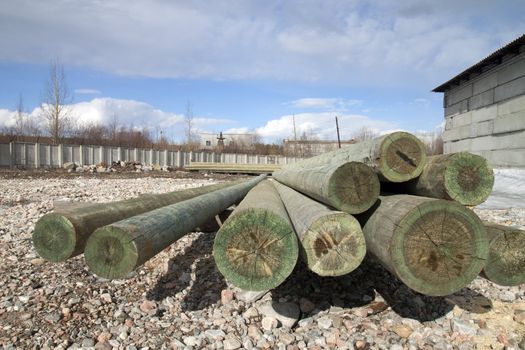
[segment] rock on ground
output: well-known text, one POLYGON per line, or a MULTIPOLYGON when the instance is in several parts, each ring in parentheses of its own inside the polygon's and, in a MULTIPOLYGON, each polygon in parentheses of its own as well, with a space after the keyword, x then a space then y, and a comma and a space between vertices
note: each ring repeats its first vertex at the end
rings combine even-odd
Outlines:
MULTIPOLYGON (((143 193, 154 192, 159 193, 213 183, 205 178, 174 178, 164 177, 113 178, 105 173, 85 176, 34 176, 0 178, 0 344, 0 348, 10 349, 23 348, 59 349, 90 348, 105 349, 220 348, 227 349, 250 348, 415 349, 463 348, 465 344, 480 349, 519 348, 525 336, 525 287, 499 287, 480 277, 454 295, 441 298, 426 297, 412 292, 379 266, 368 260, 351 274, 336 278, 322 278, 311 273, 300 262, 291 277, 276 289, 258 296, 231 289, 216 268, 212 257, 213 233, 190 233, 162 252, 126 279, 111 281, 100 279, 88 272, 81 255, 58 265, 41 260, 32 247, 30 239, 36 220, 52 209, 54 203, 106 202, 135 197, 143 193), (290 319, 291 328, 285 326, 278 313, 269 312, 268 305, 288 305, 291 309, 283 313, 290 319)), ((500 223, 525 226, 525 211, 521 209, 505 209, 493 210, 476 208, 476 212, 484 218, 500 223)), ((182 173, 170 173, 179 177, 182 173)))

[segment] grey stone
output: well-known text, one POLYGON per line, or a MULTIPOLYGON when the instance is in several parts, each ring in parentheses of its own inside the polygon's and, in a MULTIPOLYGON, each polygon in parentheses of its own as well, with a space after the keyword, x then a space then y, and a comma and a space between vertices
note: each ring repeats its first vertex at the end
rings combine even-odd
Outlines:
POLYGON ((261 315, 272 317, 276 319, 285 327, 290 328, 294 326, 297 322, 300 315, 300 311, 298 305, 294 303, 290 302, 279 303, 273 302, 268 302, 259 307, 258 310, 261 315))
POLYGON ((265 296, 269 291, 247 291, 236 288, 234 288, 235 296, 236 300, 242 301, 246 303, 253 303, 259 300, 265 296))
POLYGON ((95 345, 95 340, 91 338, 87 338, 83 339, 82 343, 82 347, 94 347, 95 345))
POLYGON ((327 329, 331 327, 332 325, 332 319, 331 319, 327 317, 322 317, 324 318, 319 318, 317 321, 318 326, 323 329, 327 329))
POLYGON ((183 338, 183 342, 188 346, 194 347, 192 346, 197 346, 199 343, 198 339, 194 336, 188 336, 183 338))
POLYGON ((511 302, 515 301, 516 297, 516 294, 512 292, 508 291, 504 291, 499 294, 500 301, 501 300, 505 302, 511 302))
POLYGON ((451 319, 451 327, 453 331, 459 333, 457 334, 465 335, 469 335, 473 336, 477 334, 477 331, 474 327, 474 326, 466 322, 456 318, 451 319))
POLYGON ((276 318, 269 316, 264 316, 261 322, 262 323, 262 327, 265 331, 269 332, 278 327, 278 321, 276 318))
POLYGON ((235 338, 228 338, 224 340, 223 343, 224 350, 233 350, 238 349, 242 346, 241 345, 240 341, 235 338))
POLYGON ((213 329, 209 329, 204 332, 204 333, 206 336, 213 339, 226 336, 225 332, 219 329, 217 330, 213 329))

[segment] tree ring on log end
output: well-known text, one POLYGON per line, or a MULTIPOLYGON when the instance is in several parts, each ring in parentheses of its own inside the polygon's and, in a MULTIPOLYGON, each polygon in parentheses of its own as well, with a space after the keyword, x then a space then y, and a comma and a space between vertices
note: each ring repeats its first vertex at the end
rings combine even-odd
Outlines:
POLYGON ((380 192, 380 183, 378 178, 374 171, 368 166, 360 162, 349 162, 339 166, 331 176, 329 181, 328 196, 332 205, 338 209, 351 214, 356 214, 361 213, 369 209, 376 201, 380 192))
POLYGON ((130 236, 125 231, 113 226, 106 226, 96 230, 92 235, 87 242, 84 254, 86 263, 94 274, 104 278, 113 279, 123 278, 135 269, 138 259, 138 252, 136 246, 130 236))
POLYGON ((457 203, 443 200, 436 200, 422 203, 406 214, 399 224, 393 235, 390 252, 396 274, 410 288, 423 294, 434 296, 441 296, 451 294, 464 287, 474 279, 482 269, 488 256, 488 242, 484 226, 481 221, 473 212, 457 203))
POLYGON ((493 170, 488 164, 485 158, 466 152, 462 152, 451 155, 444 176, 444 185, 447 192, 451 199, 455 200, 464 205, 476 205, 480 204, 486 200, 492 191, 494 180, 493 170))
POLYGON ((33 244, 38 254, 47 261, 56 262, 61 262, 67 260, 75 251, 77 242, 75 228, 74 226, 68 218, 62 215, 55 213, 51 213, 46 215, 45 215, 37 221, 32 237, 33 244))
POLYGON ((404 182, 417 177, 421 174, 427 158, 425 145, 419 139, 413 135, 405 132, 396 132, 385 137, 380 146, 380 152, 379 167, 381 174, 387 181, 394 182, 404 182))
POLYGON ((523 248, 525 245, 525 232, 518 229, 514 229, 510 227, 506 227, 504 231, 498 232, 498 229, 488 226, 487 230, 492 232, 495 238, 491 240, 488 259, 483 271, 486 278, 499 285, 508 286, 516 286, 525 283, 525 251, 523 248))
POLYGON ((340 212, 335 213, 323 216, 316 220, 309 228, 302 240, 302 245, 304 249, 305 261, 310 270, 321 276, 340 276, 349 273, 359 266, 363 259, 366 253, 366 246, 363 234, 359 222, 349 214, 340 212))
POLYGON ((251 208, 233 215, 226 221, 217 234, 214 243, 213 253, 216 264, 219 270, 229 282, 242 289, 256 291, 273 289, 282 283, 292 272, 296 264, 298 256, 298 247, 297 238, 289 222, 278 215, 267 210, 251 208))

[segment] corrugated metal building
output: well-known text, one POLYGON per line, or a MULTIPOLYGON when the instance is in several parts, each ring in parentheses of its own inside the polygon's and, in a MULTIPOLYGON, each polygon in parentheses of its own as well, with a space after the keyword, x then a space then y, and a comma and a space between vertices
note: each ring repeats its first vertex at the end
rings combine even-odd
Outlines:
POLYGON ((469 151, 486 157, 494 166, 507 167, 525 167, 525 34, 498 50, 479 62, 433 90, 435 92, 443 92, 446 124, 443 136, 444 144, 444 153, 450 153, 462 151, 469 151))

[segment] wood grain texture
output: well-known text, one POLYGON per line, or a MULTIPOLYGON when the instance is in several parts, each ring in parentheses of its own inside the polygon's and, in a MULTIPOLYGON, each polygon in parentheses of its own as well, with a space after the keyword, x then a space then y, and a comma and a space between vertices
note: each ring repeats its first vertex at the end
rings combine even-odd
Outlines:
POLYGON ((490 248, 487 262, 484 267, 481 275, 491 281, 499 285, 506 286, 516 286, 525 283, 525 230, 520 229, 488 222, 484 223, 490 243, 490 248))
POLYGON ((448 295, 466 286, 477 276, 483 267, 488 256, 488 241, 485 229, 480 219, 470 210, 455 202, 408 195, 393 195, 389 196, 381 196, 375 207, 361 217, 367 248, 386 268, 410 288, 423 294, 434 296, 448 295))
POLYGON ((402 192, 422 196, 443 199, 454 200, 464 205, 474 206, 483 203, 488 197, 492 191, 494 180, 493 170, 483 157, 466 152, 432 156, 430 156, 422 172, 419 177, 404 184, 395 189, 393 183, 387 191, 392 191, 392 187, 397 194, 402 192))
POLYGON ((274 182, 291 220, 299 239, 302 258, 310 270, 321 276, 339 276, 349 273, 360 265, 366 253, 366 245, 360 224, 352 215, 339 211, 335 211, 320 203, 278 182, 274 182))
POLYGON ((164 206, 183 201, 215 190, 230 187, 243 181, 229 182, 161 194, 148 194, 132 199, 107 203, 99 203, 80 206, 74 206, 68 209, 62 205, 60 210, 43 216, 36 223, 32 238, 33 244, 38 254, 47 261, 60 262, 83 253, 88 238, 97 228, 164 206))
POLYGON ((332 163, 327 165, 304 168, 299 168, 277 171, 271 176, 280 182, 321 202, 340 210, 351 214, 355 214, 363 212, 370 208, 376 201, 380 190, 380 185, 377 175, 365 164, 358 162, 346 162, 342 163, 332 163))
POLYGON ((292 272, 296 264, 298 256, 298 245, 297 238, 285 208, 277 191, 271 181, 263 181, 251 190, 230 216, 217 233, 214 243, 213 253, 216 264, 219 270, 229 282, 242 289, 257 291, 273 289, 282 283, 292 272))
POLYGON ((96 230, 88 240, 84 254, 87 265, 94 274, 109 279, 122 278, 177 240, 198 226, 204 224, 231 205, 239 202, 251 188, 264 179, 266 175, 261 175, 256 178, 239 184, 211 192, 119 221, 102 227, 96 230))

